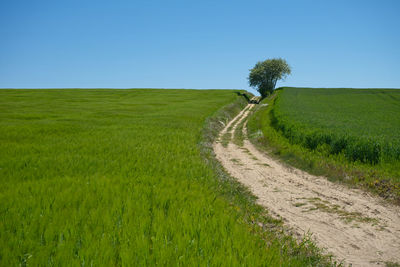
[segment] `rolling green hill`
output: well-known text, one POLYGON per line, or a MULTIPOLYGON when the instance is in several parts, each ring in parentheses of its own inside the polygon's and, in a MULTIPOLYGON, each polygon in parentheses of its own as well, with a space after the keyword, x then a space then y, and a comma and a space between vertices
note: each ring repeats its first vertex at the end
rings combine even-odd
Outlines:
MULTIPOLYGON (((301 266, 318 264, 321 258, 303 243, 297 246, 291 238, 271 231, 263 231, 254 220, 261 220, 260 211, 249 196, 233 182, 220 179, 211 163, 207 164, 201 152, 206 118, 217 115, 216 111, 225 105, 240 100, 233 91, 227 90, 0 90, 0 262, 2 266, 78 265, 101 266, 181 265, 254 266, 301 266)), ((280 224, 272 219, 266 220, 273 225, 280 224)))
POLYGON ((384 161, 400 160, 400 90, 366 89, 321 89, 285 88, 280 95, 275 104, 274 114, 276 122, 275 126, 288 138, 293 142, 300 143, 309 149, 315 149, 319 145, 325 144, 329 146, 330 153, 335 154, 343 151, 348 160, 365 162, 374 164, 384 161))

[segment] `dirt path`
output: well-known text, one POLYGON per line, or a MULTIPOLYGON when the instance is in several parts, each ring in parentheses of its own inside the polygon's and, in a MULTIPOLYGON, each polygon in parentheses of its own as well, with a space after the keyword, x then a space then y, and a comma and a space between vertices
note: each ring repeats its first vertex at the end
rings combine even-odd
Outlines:
POLYGON ((338 259, 354 266, 384 266, 386 262, 400 262, 400 208, 387 204, 363 191, 348 188, 344 186, 330 182, 325 178, 311 175, 299 170, 287 167, 275 159, 259 151, 248 141, 246 126, 248 114, 254 105, 250 104, 240 113, 221 131, 219 139, 214 145, 214 150, 218 159, 229 173, 250 189, 258 198, 258 203, 266 207, 273 215, 283 218, 285 224, 291 228, 295 234, 302 236, 310 231, 314 239, 319 246, 324 248, 338 259), (238 126, 242 133, 244 138, 243 145, 238 145, 233 142, 235 135, 235 130, 238 126))

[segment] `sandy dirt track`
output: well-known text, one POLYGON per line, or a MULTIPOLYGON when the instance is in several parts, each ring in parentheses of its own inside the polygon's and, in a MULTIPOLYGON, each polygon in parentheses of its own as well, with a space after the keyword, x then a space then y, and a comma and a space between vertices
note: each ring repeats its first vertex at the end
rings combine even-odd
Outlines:
POLYGON ((391 205, 378 198, 360 190, 352 189, 342 185, 330 182, 326 178, 314 176, 300 170, 288 167, 264 153, 256 149, 248 140, 246 127, 247 117, 255 105, 250 103, 232 120, 225 127, 221 132, 219 138, 213 145, 216 156, 228 173, 250 189, 254 195, 258 197, 258 203, 268 209, 271 215, 281 217, 286 225, 299 237, 311 231, 313 238, 318 245, 334 255, 337 259, 353 266, 385 266, 385 262, 400 262, 400 207, 391 205), (243 134, 244 138, 243 146, 236 145, 232 140, 236 127, 244 120, 243 134))

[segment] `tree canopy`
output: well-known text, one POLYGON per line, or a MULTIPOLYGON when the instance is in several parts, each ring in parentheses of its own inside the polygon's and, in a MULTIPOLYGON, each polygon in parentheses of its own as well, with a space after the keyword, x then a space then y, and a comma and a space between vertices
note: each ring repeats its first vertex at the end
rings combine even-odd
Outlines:
POLYGON ((264 61, 260 61, 256 63, 256 64, 250 71, 249 78, 248 76, 250 86, 255 87, 260 94, 263 99, 274 91, 277 81, 285 78, 291 73, 291 69, 285 59, 279 58, 274 58, 272 59, 268 59, 264 61))

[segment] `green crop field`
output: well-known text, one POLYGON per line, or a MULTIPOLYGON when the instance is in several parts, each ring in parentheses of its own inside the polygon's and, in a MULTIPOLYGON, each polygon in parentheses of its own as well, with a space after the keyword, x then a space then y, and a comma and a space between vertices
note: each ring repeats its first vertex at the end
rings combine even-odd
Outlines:
POLYGON ((299 266, 319 264, 320 257, 301 243, 298 247, 289 237, 260 230, 253 217, 261 213, 250 197, 234 183, 220 180, 212 164, 207 163, 201 152, 206 118, 214 116, 221 107, 238 100, 233 91, 227 90, 0 90, 0 266, 78 266, 126 266, 161 265, 165 266, 196 265, 230 266, 235 265, 262 266, 299 266))
POLYGON ((270 102, 270 107, 264 109, 261 127, 269 138, 271 143, 280 143, 286 150, 287 154, 303 154, 301 157, 311 165, 321 165, 321 159, 325 158, 322 163, 330 167, 334 161, 335 168, 341 165, 348 169, 355 167, 361 171, 357 178, 363 182, 367 181, 372 188, 376 184, 384 186, 383 190, 391 190, 392 185, 400 193, 400 90, 388 89, 323 89, 301 88, 282 88, 270 102), (272 129, 277 130, 290 144, 284 144, 285 141, 277 136, 273 137, 272 129), (303 153, 299 151, 303 148, 303 153))
POLYGON ((277 127, 293 142, 300 143, 309 149, 316 149, 318 145, 327 144, 332 155, 343 152, 348 160, 359 161, 366 163, 376 164, 382 161, 400 160, 400 90, 348 89, 319 89, 285 88, 276 102, 274 112, 277 127))

